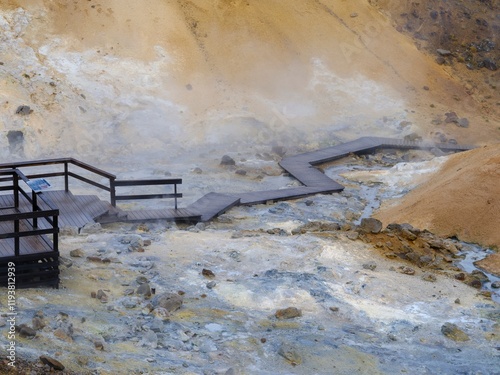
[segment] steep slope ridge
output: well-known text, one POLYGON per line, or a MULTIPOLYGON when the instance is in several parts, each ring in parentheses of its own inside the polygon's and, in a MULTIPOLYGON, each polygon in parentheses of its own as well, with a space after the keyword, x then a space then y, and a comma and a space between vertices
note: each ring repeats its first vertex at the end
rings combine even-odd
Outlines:
POLYGON ((409 193, 400 200, 388 203, 374 215, 386 224, 394 222, 401 223, 407 222, 418 228, 427 229, 435 233, 448 237, 456 236, 462 240, 500 248, 500 233, 498 229, 500 225, 500 186, 498 182, 500 178, 500 144, 495 144, 451 156, 441 169, 433 175, 424 183, 409 193))

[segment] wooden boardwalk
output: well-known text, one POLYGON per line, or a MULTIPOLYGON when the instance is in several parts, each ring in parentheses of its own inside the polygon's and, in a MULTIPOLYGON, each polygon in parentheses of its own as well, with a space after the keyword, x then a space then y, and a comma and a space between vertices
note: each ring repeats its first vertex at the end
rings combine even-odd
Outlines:
MULTIPOLYGON (((428 149, 437 148, 450 151, 459 151, 470 150, 473 146, 463 146, 449 143, 441 144, 414 142, 388 138, 370 137, 364 137, 356 140, 315 151, 284 158, 279 164, 287 172, 304 185, 300 187, 242 193, 230 193, 224 194, 211 192, 185 208, 173 209, 121 210, 93 195, 74 195, 68 191, 45 191, 37 196, 41 209, 59 208, 60 212, 59 221, 60 227, 72 227, 81 228, 87 224, 98 222, 105 223, 121 221, 133 221, 164 220, 193 222, 202 221, 208 221, 237 205, 252 205, 284 200, 295 199, 318 194, 328 194, 342 191, 344 187, 313 166, 343 158, 352 153, 365 153, 384 148, 411 149, 428 149)), ((12 197, 2 196, 0 203, 3 207, 12 205, 12 197)), ((28 201, 23 201, 20 210, 26 212, 30 209, 28 201)), ((8 229, 0 226, 0 233, 8 229)))

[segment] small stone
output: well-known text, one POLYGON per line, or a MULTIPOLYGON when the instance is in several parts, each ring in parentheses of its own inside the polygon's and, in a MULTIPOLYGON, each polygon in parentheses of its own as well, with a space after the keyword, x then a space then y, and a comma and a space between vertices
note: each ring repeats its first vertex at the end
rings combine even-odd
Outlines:
POLYGON ((262 338, 261 337, 260 342, 264 344, 265 342, 266 344, 267 340, 266 338, 262 338))
POLYGON ((54 336, 61 340, 68 342, 73 342, 73 338, 66 332, 63 329, 59 328, 53 332, 54 336))
POLYGON ((236 164, 234 160, 234 159, 227 155, 224 155, 221 160, 220 165, 225 166, 234 166, 236 164))
POLYGON ((377 266, 377 264, 373 261, 366 263, 361 266, 365 269, 371 270, 375 270, 377 266))
POLYGON ((20 327, 19 325, 19 335, 24 338, 28 338, 31 339, 35 337, 36 335, 36 331, 32 328, 25 325, 21 325, 20 327))
POLYGON ((96 298, 100 300, 101 299, 105 296, 106 296, 106 293, 101 289, 100 289, 97 291, 96 298))
POLYGON ((70 251, 70 256, 73 257, 83 257, 84 255, 84 253, 82 249, 75 249, 70 251))
POLYGON ((60 256, 59 259, 59 263, 66 268, 68 268, 72 267, 73 263, 70 259, 60 256))
POLYGON ((382 223, 378 219, 372 218, 363 218, 360 223, 359 227, 363 232, 367 233, 371 233, 375 234, 379 233, 382 229, 382 223))
POLYGON ((461 304, 461 302, 460 298, 456 298, 454 302, 456 304, 461 304))
POLYGON ((431 273, 425 273, 422 275, 422 279, 425 281, 434 282, 436 282, 437 279, 435 275, 431 273))
POLYGON ((353 241, 358 239, 359 237, 359 232, 355 231, 349 231, 346 236, 347 236, 348 239, 353 240, 353 241))
POLYGON ((190 173, 198 174, 202 174, 203 172, 201 168, 197 167, 196 167, 190 171, 192 172, 190 173))
POLYGON ((300 365, 302 363, 302 359, 296 348, 290 344, 286 343, 282 343, 278 351, 278 354, 284 358, 294 366, 296 365, 300 365))
POLYGON ((441 327, 441 331, 443 335, 450 339, 454 341, 461 342, 468 341, 469 337, 465 332, 458 328, 455 324, 448 322, 441 327))
POLYGON ((398 271, 401 273, 408 275, 413 275, 415 274, 415 270, 407 266, 400 266, 399 268, 398 266, 398 271))
POLYGON ((423 90, 428 91, 431 89, 427 86, 423 86, 423 90))
POLYGON ((157 295, 154 299, 152 304, 156 307, 161 307, 165 309, 169 312, 172 312, 177 310, 182 306, 183 302, 183 298, 177 294, 171 293, 163 293, 165 294, 157 295))
POLYGON ((57 371, 62 371, 66 368, 65 367, 62 363, 58 361, 53 358, 43 355, 39 357, 40 361, 44 364, 47 365, 57 371))
POLYGON ((157 318, 165 321, 169 319, 170 315, 169 311, 167 309, 160 307, 158 307, 153 310, 153 315, 157 318))
POLYGON ((235 174, 242 176, 243 176, 247 175, 247 171, 242 169, 239 169, 235 171, 235 174))
POLYGON ((38 330, 40 330, 44 328, 46 324, 45 323, 43 319, 39 317, 35 317, 32 319, 32 323, 33 329, 38 330))
POLYGON ((330 306, 332 307, 329 307, 330 311, 334 312, 338 312, 339 311, 339 307, 334 306, 330 306))
POLYGON ((139 284, 141 284, 148 283, 149 281, 146 277, 141 275, 136 278, 136 282, 139 284))
POLYGON ((217 285, 215 281, 211 281, 207 283, 206 286, 208 289, 212 289, 217 285))
POLYGON ((446 114, 445 112, 446 120, 445 118, 445 123, 458 123, 459 119, 458 114, 457 116, 456 112, 447 112, 446 114))
POLYGON ((126 296, 135 294, 134 293, 134 289, 129 288, 127 289, 122 293, 126 296))
POLYGON ((275 316, 278 319, 290 319, 302 316, 302 314, 301 310, 295 307, 287 307, 289 308, 281 309, 276 311, 275 316))
POLYGON ((475 278, 474 278, 467 283, 467 284, 472 287, 477 289, 481 289, 482 287, 482 283, 479 279, 475 278))
POLYGON ((33 112, 30 107, 31 106, 24 105, 22 105, 17 108, 15 113, 21 115, 28 115, 33 112))
POLYGON ((358 17, 358 13, 351 13, 350 16, 352 18, 358 17))
POLYGON ((457 123, 457 124, 459 127, 468 128, 469 126, 469 120, 466 118, 460 118, 457 123))
POLYGON ((491 287, 495 289, 499 289, 500 287, 500 281, 496 281, 492 283, 491 286, 491 287))
POLYGON ((497 64, 491 59, 487 58, 488 59, 483 60, 483 66, 488 69, 492 71, 496 71, 498 68, 497 64))
POLYGON ((136 299, 138 299, 133 297, 131 298, 127 298, 122 301, 121 302, 121 303, 124 307, 128 309, 132 309, 136 307, 137 306, 137 302, 136 299))
POLYGON ((94 291, 92 291, 91 294, 91 298, 96 298, 97 296, 96 292, 94 291))
POLYGON ((202 275, 208 278, 215 278, 215 275, 211 270, 207 269, 203 269, 202 271, 202 275))
POLYGON ((145 296, 147 298, 151 297, 152 293, 151 288, 149 283, 144 283, 139 286, 136 291, 136 294, 145 296))
POLYGON ((438 65, 442 65, 445 64, 446 61, 444 57, 440 56, 438 56, 435 60, 438 65))
POLYGON ((437 49, 436 52, 441 56, 447 56, 451 55, 451 51, 443 49, 437 49))
POLYGON ((98 350, 103 351, 104 349, 104 345, 102 341, 97 340, 95 341, 94 342, 94 347, 98 350))

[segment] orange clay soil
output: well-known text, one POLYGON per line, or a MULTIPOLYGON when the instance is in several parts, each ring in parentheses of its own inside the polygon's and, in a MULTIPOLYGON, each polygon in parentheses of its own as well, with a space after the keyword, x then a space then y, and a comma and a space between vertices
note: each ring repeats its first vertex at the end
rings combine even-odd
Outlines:
POLYGON ((401 199, 390 201, 383 205, 374 216, 380 220, 386 225, 390 223, 409 223, 415 227, 428 230, 439 235, 448 237, 455 236, 464 241, 482 244, 484 246, 500 248, 500 144, 494 144, 451 156, 439 171, 430 177, 428 181, 420 185, 401 199))

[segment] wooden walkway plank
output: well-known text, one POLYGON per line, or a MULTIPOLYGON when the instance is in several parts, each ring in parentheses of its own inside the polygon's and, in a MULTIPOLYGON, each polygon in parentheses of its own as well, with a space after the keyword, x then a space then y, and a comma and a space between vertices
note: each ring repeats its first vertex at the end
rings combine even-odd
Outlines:
POLYGON ((215 217, 220 215, 229 209, 235 206, 240 204, 240 199, 241 198, 225 194, 215 193, 212 192, 207 194, 195 202, 188 206, 188 209, 196 211, 201 213, 201 221, 205 222, 210 220, 215 217))

